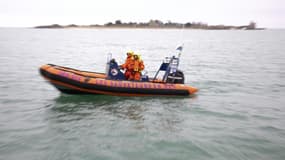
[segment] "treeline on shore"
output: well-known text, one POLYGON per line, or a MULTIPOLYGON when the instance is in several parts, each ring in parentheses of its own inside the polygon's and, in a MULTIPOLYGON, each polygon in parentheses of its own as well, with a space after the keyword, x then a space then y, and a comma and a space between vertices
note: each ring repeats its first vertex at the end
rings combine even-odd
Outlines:
POLYGON ((109 22, 103 25, 96 24, 86 25, 75 25, 77 24, 63 25, 55 24, 49 25, 37 26, 34 28, 51 28, 49 29, 56 28, 54 29, 63 28, 166 28, 173 29, 177 28, 196 29, 220 30, 237 29, 252 30, 261 29, 265 29, 263 28, 256 28, 256 23, 252 21, 247 25, 236 26, 230 25, 208 25, 207 23, 197 22, 178 23, 169 21, 165 23, 159 20, 151 20, 148 22, 138 22, 140 23, 134 22, 130 22, 126 23, 121 21, 122 20, 117 20, 113 23, 114 22, 109 22))

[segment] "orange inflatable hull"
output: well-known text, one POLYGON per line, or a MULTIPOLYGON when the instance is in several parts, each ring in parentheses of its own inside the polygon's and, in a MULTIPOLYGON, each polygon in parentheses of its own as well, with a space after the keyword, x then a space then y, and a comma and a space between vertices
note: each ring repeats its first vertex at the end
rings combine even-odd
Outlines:
POLYGON ((199 90, 194 87, 189 86, 182 84, 177 84, 154 82, 146 82, 114 80, 110 80, 106 79, 106 75, 102 73, 83 71, 65 67, 49 64, 47 64, 40 67, 40 72, 43 77, 59 90, 64 93, 75 94, 102 94, 120 96, 175 96, 185 96, 193 94, 199 90))

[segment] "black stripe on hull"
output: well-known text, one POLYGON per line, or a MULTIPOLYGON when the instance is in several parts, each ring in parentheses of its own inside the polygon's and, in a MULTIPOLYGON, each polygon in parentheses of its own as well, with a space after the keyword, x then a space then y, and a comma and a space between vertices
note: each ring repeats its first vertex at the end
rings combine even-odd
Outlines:
POLYGON ((57 89, 61 92, 67 94, 94 94, 96 93, 91 93, 78 90, 77 90, 70 88, 66 87, 56 84, 52 83, 55 87, 57 89))

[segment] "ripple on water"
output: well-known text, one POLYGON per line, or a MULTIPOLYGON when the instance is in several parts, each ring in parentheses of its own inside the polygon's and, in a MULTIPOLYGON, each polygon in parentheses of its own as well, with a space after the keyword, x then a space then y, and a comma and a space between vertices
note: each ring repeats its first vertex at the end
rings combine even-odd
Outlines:
POLYGON ((268 159, 285 160, 285 135, 284 120, 285 115, 283 95, 285 82, 284 69, 284 31, 280 30, 248 31, 221 31, 187 30, 183 31, 185 41, 181 61, 180 69, 184 70, 186 84, 199 88, 199 92, 194 96, 189 98, 165 97, 143 97, 139 98, 129 97, 117 97, 93 95, 67 95, 61 94, 41 77, 38 71, 38 67, 47 63, 51 63, 86 70, 104 72, 107 53, 113 53, 113 57, 119 62, 123 62, 127 48, 131 48, 136 52, 140 52, 150 76, 154 74, 163 57, 173 53, 180 30, 136 30, 76 29, 66 30, 0 29, 0 44, 1 48, 0 73, 0 159, 136 159, 249 159, 253 160, 268 159))

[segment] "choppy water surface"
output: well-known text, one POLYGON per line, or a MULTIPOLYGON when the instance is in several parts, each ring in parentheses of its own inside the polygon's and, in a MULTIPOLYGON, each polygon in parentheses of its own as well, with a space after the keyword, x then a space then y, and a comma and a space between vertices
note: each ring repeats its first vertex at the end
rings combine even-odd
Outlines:
POLYGON ((285 160, 285 155, 285 85, 285 30, 245 31, 159 30, 148 30, 68 29, 64 30, 10 29, 0 29, 0 159, 10 160, 19 159, 50 159, 54 160, 71 159, 112 159, 116 160, 121 159, 227 159, 264 159, 285 160), (168 56, 172 54, 176 46, 183 41, 185 46, 180 67, 186 75, 186 83, 200 89, 196 96, 172 98, 168 97, 121 97, 85 95, 86 96, 61 94, 44 80, 38 73, 38 69, 42 64, 51 63, 86 70, 104 72, 107 54, 111 53, 120 63, 124 61, 126 50, 131 49, 140 52, 150 76, 154 74, 164 56, 168 56))

